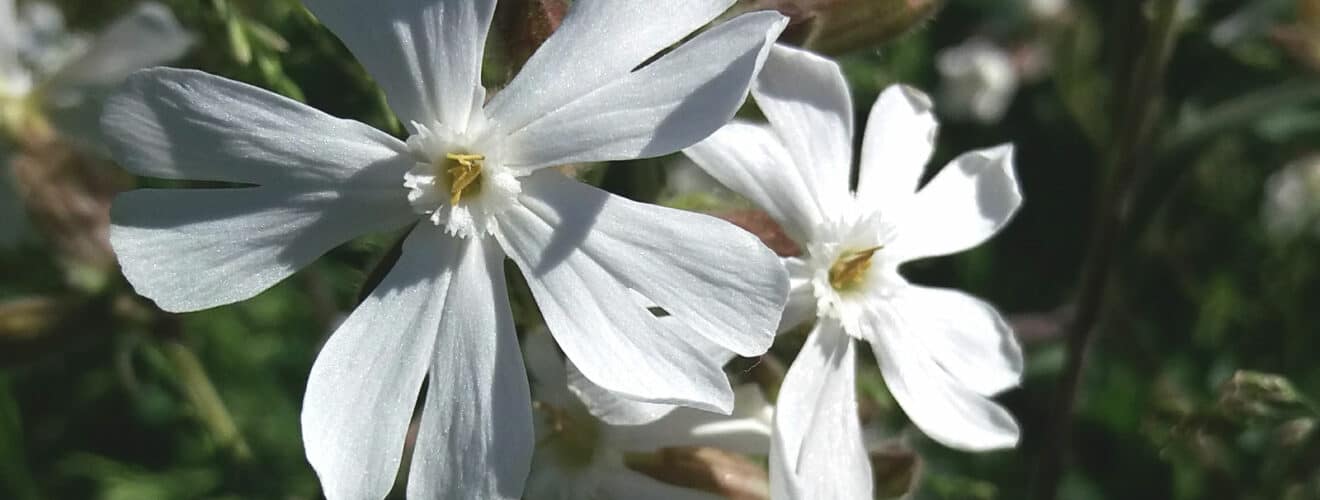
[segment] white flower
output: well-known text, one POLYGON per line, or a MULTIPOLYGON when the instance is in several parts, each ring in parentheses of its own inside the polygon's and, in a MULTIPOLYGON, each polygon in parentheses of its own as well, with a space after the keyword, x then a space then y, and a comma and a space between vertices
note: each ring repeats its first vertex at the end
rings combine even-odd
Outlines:
POLYGON ((75 139, 96 142, 96 124, 99 110, 94 106, 78 108, 112 86, 119 84, 133 71, 167 62, 183 55, 193 42, 193 37, 180 27, 168 8, 153 2, 143 3, 91 39, 65 31, 61 12, 52 5, 42 2, 25 3, 20 15, 15 16, 14 0, 0 0, 0 115, 11 121, 20 119, 18 114, 39 111, 62 113, 54 117, 63 132, 75 139))
POLYGON ((942 105, 947 107, 952 115, 961 119, 969 119, 986 124, 998 122, 1006 112, 1019 86, 1019 77, 1011 55, 993 43, 979 39, 972 39, 960 45, 942 50, 937 56, 936 67, 941 76, 941 90, 939 94, 942 105))
POLYGON ((1266 231, 1270 236, 1282 241, 1288 240, 1303 234, 1320 235, 1320 155, 1314 155, 1291 163, 1271 175, 1265 183, 1265 193, 1261 214, 1266 231))
POLYGON ((97 93, 121 82, 132 71, 166 62, 182 55, 192 43, 192 37, 181 28, 168 9, 156 3, 145 3, 116 21, 92 40, 65 31, 62 13, 53 5, 43 2, 26 2, 21 10, 15 11, 14 0, 0 0, 0 248, 11 246, 19 240, 24 225, 22 203, 11 185, 7 142, 12 138, 3 135, 28 133, 29 124, 50 119, 62 136, 87 149, 97 150, 101 144, 98 123, 100 109, 97 93))
POLYGON ((384 498, 397 475, 405 435, 424 377, 430 376, 407 492, 411 498, 519 498, 534 445, 529 392, 506 295, 503 260, 508 255, 523 273, 551 332, 586 378, 626 399, 728 412, 735 397, 719 365, 702 359, 695 344, 705 342, 753 357, 769 348, 788 282, 771 253, 750 236, 715 218, 632 202, 562 176, 548 166, 668 155, 703 138, 731 118, 785 20, 776 13, 753 13, 719 24, 646 65, 655 55, 720 15, 734 0, 577 0, 556 31, 508 86, 487 103, 478 75, 496 0, 306 0, 307 7, 346 44, 377 82, 412 136, 406 143, 362 124, 336 118, 260 89, 199 72, 163 69, 138 72, 110 102, 104 121, 118 162, 144 176, 246 184, 245 188, 133 191, 117 199, 111 238, 126 276, 138 291, 168 311, 192 311, 245 300, 277 283, 330 249, 361 234, 412 226, 393 269, 325 344, 310 373, 302 415, 305 450, 330 499, 384 498), (669 314, 663 324, 649 309, 655 306, 669 314))
POLYGON ((941 443, 961 449, 984 450, 1014 446, 1020 433, 1012 417, 988 397, 1019 383, 1023 358, 1011 330, 989 304, 960 292, 911 285, 898 272, 900 265, 912 260, 956 253, 981 244, 1005 225, 1021 203, 1009 146, 969 153, 956 159, 918 192, 917 187, 934 147, 936 125, 927 96, 898 85, 884 91, 872 110, 862 148, 858 189, 851 191, 853 107, 845 81, 836 64, 806 52, 777 45, 751 91, 770 125, 734 122, 685 152, 721 182, 763 207, 807 251, 802 257, 785 259, 793 288, 783 324, 784 329, 816 317, 815 327, 788 372, 778 400, 771 473, 776 498, 871 499, 872 478, 856 412, 854 378, 857 339, 871 344, 890 392, 918 428, 941 443))
POLYGON ((709 446, 744 454, 764 455, 769 448, 773 407, 766 402, 755 384, 737 387, 733 415, 727 416, 686 408, 675 409, 656 421, 643 425, 614 425, 595 419, 577 397, 584 386, 590 386, 572 364, 561 360, 552 340, 544 333, 532 333, 525 337, 523 346, 532 380, 532 390, 538 405, 537 447, 525 496, 528 500, 635 499, 673 500, 688 499, 718 500, 715 495, 664 483, 625 466, 625 454, 653 453, 667 447, 709 446))

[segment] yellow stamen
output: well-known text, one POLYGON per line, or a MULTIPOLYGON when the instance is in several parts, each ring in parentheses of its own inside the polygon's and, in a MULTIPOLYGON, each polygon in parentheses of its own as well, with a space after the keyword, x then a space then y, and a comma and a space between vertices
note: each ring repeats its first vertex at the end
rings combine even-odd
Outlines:
POLYGON ((445 172, 450 179, 451 193, 451 205, 456 205, 460 202, 465 191, 470 187, 479 191, 483 164, 485 159, 484 155, 474 154, 449 153, 445 157, 453 163, 445 172))
POLYGON ((854 288, 860 284, 865 274, 870 269, 872 256, 884 246, 877 246, 871 248, 843 253, 830 268, 828 276, 832 287, 840 291, 854 288))

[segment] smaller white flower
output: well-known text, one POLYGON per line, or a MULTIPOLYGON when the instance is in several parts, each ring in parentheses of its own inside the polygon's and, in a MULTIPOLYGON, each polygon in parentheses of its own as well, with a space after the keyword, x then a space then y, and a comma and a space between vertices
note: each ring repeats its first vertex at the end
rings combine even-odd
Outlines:
POLYGON ((102 145, 98 122, 100 111, 99 94, 119 83, 132 71, 166 62, 182 55, 192 43, 192 37, 180 27, 168 9, 156 3, 145 3, 116 21, 94 39, 66 31, 62 12, 52 4, 44 2, 27 2, 16 10, 14 0, 0 0, 0 249, 16 245, 23 233, 24 222, 22 202, 13 188, 9 167, 9 134, 29 134, 33 124, 39 124, 37 133, 46 133, 50 124, 65 138, 86 149, 99 152, 102 145))
POLYGON ((1004 116, 1021 83, 1011 54, 991 42, 979 39, 972 39, 960 45, 942 50, 937 56, 936 67, 941 76, 940 98, 943 106, 954 116, 961 119, 968 119, 987 124, 998 122, 1004 116))
POLYGON ((1266 231, 1271 237, 1284 241, 1309 233, 1315 236, 1320 236, 1320 155, 1313 155, 1291 163, 1271 175, 1265 183, 1265 195, 1261 214, 1266 231))
POLYGON ((857 190, 852 189, 853 102, 837 64, 802 50, 776 45, 751 91, 768 120, 769 126, 735 121, 685 152, 715 178, 763 208, 805 251, 804 256, 785 259, 792 289, 781 330, 816 318, 813 330, 788 371, 778 399, 771 462, 772 493, 775 499, 872 499, 873 479, 857 413, 855 377, 858 340, 872 346, 888 389, 915 425, 934 440, 955 448, 977 451, 1015 446, 1020 435, 1016 422, 990 397, 1018 384, 1022 371, 1022 353, 1009 327, 991 305, 961 292, 913 285, 898 272, 909 261, 961 252, 983 243, 1006 225, 1022 201, 1013 169, 1011 145, 961 155, 918 190, 926 163, 933 153, 936 124, 928 96, 899 85, 885 90, 872 109, 861 152, 857 190))
POLYGON ((590 385, 571 364, 560 357, 551 336, 543 331, 528 334, 522 343, 537 409, 537 445, 524 498, 531 500, 610 500, 633 499, 666 500, 717 500, 719 496, 662 482, 627 467, 624 458, 629 454, 647 454, 673 447, 707 446, 750 455, 764 455, 769 449, 774 408, 766 402, 757 386, 750 384, 735 388, 735 404, 732 415, 723 415, 687 408, 679 408, 650 423, 641 425, 612 425, 596 418, 578 398, 584 384, 590 385))
POLYGON ((93 38, 65 31, 62 13, 53 5, 43 2, 29 2, 16 12, 13 0, 0 0, 0 115, 10 127, 34 112, 58 114, 52 117, 61 132, 76 140, 100 144, 96 124, 100 106, 83 106, 121 82, 134 71, 164 63, 181 57, 193 43, 193 37, 180 26, 167 7, 153 2, 142 3, 93 38))

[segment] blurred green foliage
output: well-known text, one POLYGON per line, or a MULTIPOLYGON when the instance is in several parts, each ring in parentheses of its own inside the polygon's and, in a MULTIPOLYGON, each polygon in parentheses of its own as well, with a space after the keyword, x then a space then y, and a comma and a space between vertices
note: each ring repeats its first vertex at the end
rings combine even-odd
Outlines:
MULTIPOLYGON (((1096 340, 1084 375, 1060 499, 1320 499, 1320 444, 1311 403, 1242 413, 1240 369, 1280 374, 1302 399, 1320 397, 1320 331, 1315 320, 1320 299, 1320 243, 1316 237, 1272 238, 1262 228, 1259 210, 1270 173, 1320 147, 1320 82, 1284 48, 1264 35, 1224 46, 1211 42, 1210 31, 1244 2, 1207 0, 1180 27, 1150 145, 1144 187, 1122 203, 1131 211, 1096 340)), ((155 317, 143 301, 78 310, 88 316, 33 353, 6 359, 0 375, 0 499, 316 498, 317 480, 303 457, 298 421, 303 386, 316 350, 395 238, 381 234, 336 250, 293 278, 250 301, 180 317, 155 317)), ((1035 457, 1056 444, 1049 439, 1055 385, 1064 367, 1060 329, 1075 293, 1117 123, 1122 87, 1140 50, 1139 22, 1125 2, 1075 2, 1062 19, 1035 21, 1015 1, 953 1, 926 27, 886 45, 840 56, 857 104, 859 130, 874 99, 889 83, 902 82, 933 91, 940 85, 934 62, 937 52, 978 34, 1018 47, 1044 46, 1051 71, 1023 85, 1003 121, 986 126, 944 120, 935 166, 965 150, 1014 142, 1027 206, 1003 235, 970 253, 914 264, 904 271, 916 283, 962 288, 1044 326, 1026 341, 1029 365, 1024 386, 1002 397, 1025 431, 1018 450, 978 455, 942 449, 911 428, 888 395, 869 355, 858 379, 867 423, 915 444, 925 463, 918 498, 1028 499, 1035 457)), ((168 4, 202 42, 178 66, 193 67, 267 88, 332 113, 401 134, 381 94, 342 45, 294 0, 168 0, 168 4)), ((51 253, 37 241, 0 254, 0 300, 65 296, 70 288, 51 253)), ((626 168, 593 167, 591 177, 611 191, 652 202, 663 189, 665 159, 626 168)), ((64 1, 60 3, 74 29, 93 32, 133 4, 130 0, 64 1)), ((773 352, 790 361, 802 339, 786 336, 773 352)), ((534 305, 517 299, 520 322, 534 322, 534 305)), ((491 63, 486 76, 496 87, 508 72, 491 63)), ((1295 21, 1293 5, 1282 5, 1278 25, 1295 21)), ((124 295, 128 285, 117 283, 101 294, 124 295)), ((681 203, 703 209, 713 204, 693 197, 681 203)))

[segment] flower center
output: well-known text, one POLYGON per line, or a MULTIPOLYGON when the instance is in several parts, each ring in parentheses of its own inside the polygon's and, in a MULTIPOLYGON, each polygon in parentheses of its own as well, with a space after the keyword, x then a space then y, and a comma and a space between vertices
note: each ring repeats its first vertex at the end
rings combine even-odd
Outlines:
POLYGON ((877 246, 860 250, 844 252, 839 256, 830 268, 828 274, 830 285, 837 291, 846 291, 854 289, 861 285, 867 272, 870 268, 872 263, 872 256, 884 246, 877 246))
POLYGON ((450 205, 455 206, 460 203, 465 193, 469 193, 474 196, 480 194, 482 187, 482 171, 486 156, 478 154, 470 154, 448 153, 438 167, 442 169, 450 191, 450 205))
POLYGON ((500 162, 500 152, 490 144, 474 141, 465 136, 459 136, 439 125, 428 127, 414 123, 417 132, 408 139, 408 146, 417 163, 405 174, 403 186, 407 191, 408 200, 415 213, 426 215, 426 220, 445 229, 448 234, 463 238, 478 237, 494 233, 499 215, 519 203, 518 197, 521 190, 520 173, 504 167, 500 162))

